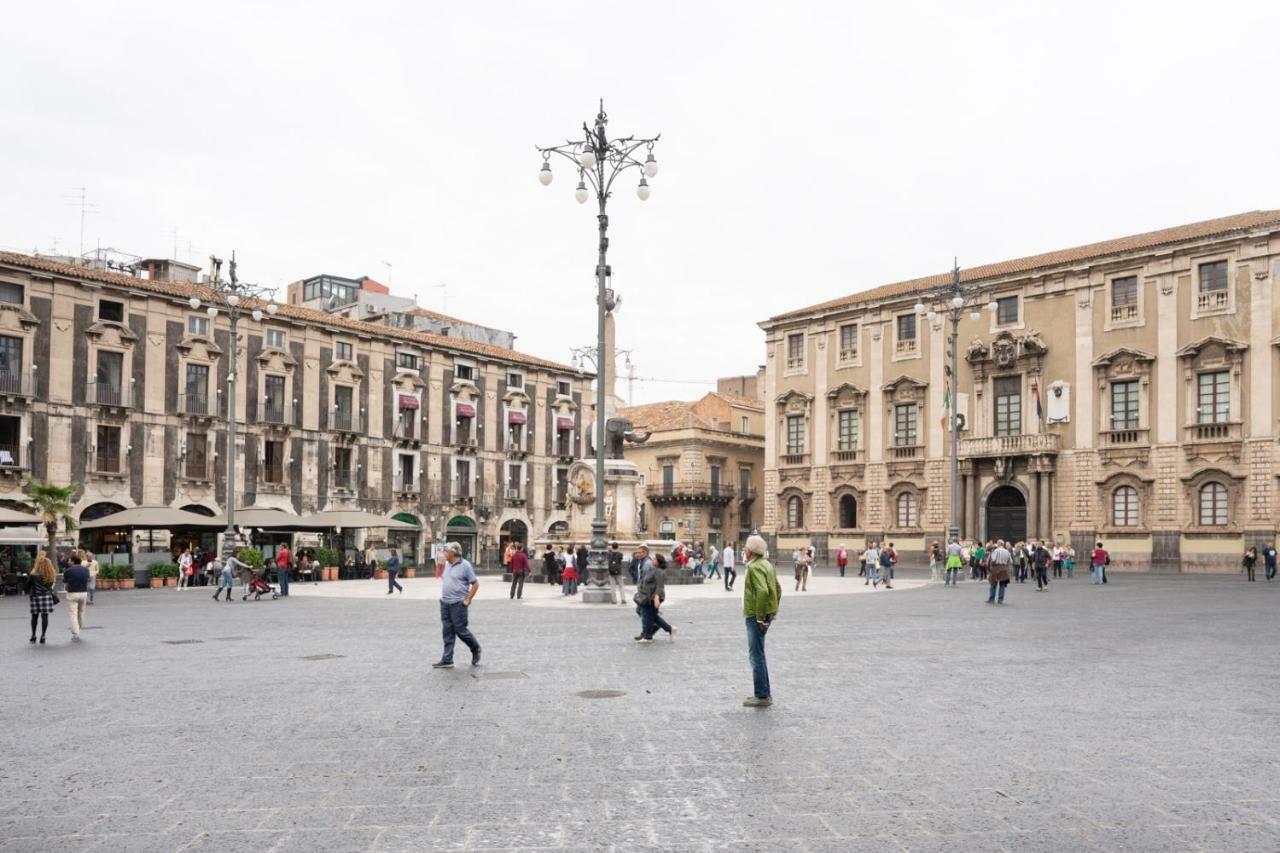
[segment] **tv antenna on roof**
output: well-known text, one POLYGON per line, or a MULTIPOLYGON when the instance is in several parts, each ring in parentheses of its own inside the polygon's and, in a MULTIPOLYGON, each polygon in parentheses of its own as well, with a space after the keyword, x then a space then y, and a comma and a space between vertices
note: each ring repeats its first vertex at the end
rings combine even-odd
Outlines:
POLYGON ((83 257, 85 251, 84 246, 85 220, 87 215, 99 213, 97 205, 87 201, 87 187, 72 188, 76 195, 65 197, 67 203, 79 207, 80 213, 79 256, 83 257))

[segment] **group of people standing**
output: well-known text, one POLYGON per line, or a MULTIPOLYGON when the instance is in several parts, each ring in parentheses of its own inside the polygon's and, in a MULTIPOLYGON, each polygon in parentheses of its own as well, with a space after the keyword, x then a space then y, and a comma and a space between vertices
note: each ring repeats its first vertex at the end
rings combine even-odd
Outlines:
MULTIPOLYGON (((972 580, 987 580, 990 587, 988 603, 1003 604, 1006 586, 1013 580, 1023 584, 1034 573, 1038 591, 1048 590, 1051 571, 1054 578, 1062 578, 1064 570, 1069 579, 1074 574, 1076 553, 1072 546, 1051 545, 1042 539, 1009 544, 1003 540, 963 543, 955 539, 944 549, 938 541, 932 542, 928 553, 932 580, 937 581, 942 574, 945 586, 956 586, 961 573, 968 571, 972 580)), ((1110 555, 1099 540, 1089 556, 1092 576, 1094 584, 1107 583, 1106 566, 1110 564, 1110 555)))

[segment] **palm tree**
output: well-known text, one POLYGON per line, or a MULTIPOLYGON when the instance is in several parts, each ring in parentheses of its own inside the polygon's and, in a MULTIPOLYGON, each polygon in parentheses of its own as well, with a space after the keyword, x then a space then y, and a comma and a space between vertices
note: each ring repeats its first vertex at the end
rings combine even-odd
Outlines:
POLYGON ((62 486, 50 481, 43 481, 29 476, 24 482, 24 492, 27 497, 25 502, 28 510, 39 517, 45 528, 48 536, 48 548, 47 552, 51 559, 56 552, 56 540, 59 521, 63 522, 66 532, 75 531, 75 521, 72 515, 72 499, 78 488, 77 484, 62 486))

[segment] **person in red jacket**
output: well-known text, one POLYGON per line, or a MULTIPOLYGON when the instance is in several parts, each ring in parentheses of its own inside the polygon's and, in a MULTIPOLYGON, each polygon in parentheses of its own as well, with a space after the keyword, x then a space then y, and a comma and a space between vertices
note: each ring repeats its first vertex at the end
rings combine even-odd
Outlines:
POLYGON ((1098 541, 1091 555, 1092 581, 1093 584, 1101 584, 1106 582, 1105 577, 1105 567, 1109 561, 1109 554, 1103 546, 1102 542, 1098 541))
POLYGON ((526 575, 530 572, 530 566, 521 542, 513 542, 509 562, 509 567, 512 577, 510 592, 510 599, 522 599, 523 587, 526 575))
POLYGON ((579 577, 579 573, 575 560, 566 562, 562 574, 562 596, 567 596, 576 595, 579 577))

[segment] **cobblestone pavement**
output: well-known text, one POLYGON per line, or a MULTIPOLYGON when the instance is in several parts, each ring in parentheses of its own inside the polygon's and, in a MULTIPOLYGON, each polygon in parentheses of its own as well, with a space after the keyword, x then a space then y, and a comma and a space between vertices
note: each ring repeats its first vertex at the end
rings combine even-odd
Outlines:
POLYGON ((678 639, 637 646, 635 615, 624 607, 546 608, 486 595, 475 604, 471 622, 484 646, 484 668, 431 671, 439 650, 438 612, 432 601, 295 595, 285 600, 215 605, 203 591, 101 592, 82 645, 69 644, 63 604, 53 616, 49 646, 28 646, 25 599, 0 600, 4 761, 0 766, 0 852, 415 851, 458 850, 691 851, 1280 851, 1280 740, 1277 733, 1280 584, 1246 584, 1237 577, 1118 576, 1104 588, 1077 577, 1037 594, 1032 585, 1012 585, 1007 607, 989 607, 978 583, 849 596, 784 593, 782 615, 768 642, 776 705, 763 711, 740 707, 751 688, 738 597, 673 599, 669 608, 678 639), (591 690, 622 691, 615 698, 580 698, 591 690))

